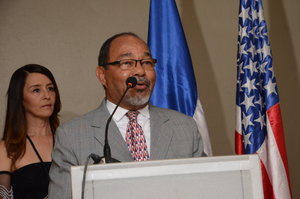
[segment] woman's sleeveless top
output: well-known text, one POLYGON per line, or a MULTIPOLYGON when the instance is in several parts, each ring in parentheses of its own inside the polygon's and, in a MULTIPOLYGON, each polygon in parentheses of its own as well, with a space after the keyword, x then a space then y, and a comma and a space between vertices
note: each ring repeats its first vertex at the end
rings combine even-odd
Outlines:
POLYGON ((18 169, 11 173, 11 186, 13 187, 14 199, 41 199, 45 198, 48 194, 49 176, 49 171, 51 164, 51 162, 44 162, 41 157, 32 141, 28 135, 27 138, 29 141, 40 161, 39 163, 35 163, 27 165, 18 169))

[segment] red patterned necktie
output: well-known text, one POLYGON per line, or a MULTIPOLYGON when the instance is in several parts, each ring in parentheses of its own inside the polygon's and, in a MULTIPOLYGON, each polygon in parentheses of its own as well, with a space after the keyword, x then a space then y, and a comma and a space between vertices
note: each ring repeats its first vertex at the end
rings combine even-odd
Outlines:
POLYGON ((125 114, 129 119, 129 121, 127 127, 126 135, 125 137, 128 148, 131 153, 131 154, 135 161, 144 161, 149 159, 149 154, 147 150, 146 140, 142 128, 137 122, 137 117, 139 113, 138 111, 129 111, 125 114))

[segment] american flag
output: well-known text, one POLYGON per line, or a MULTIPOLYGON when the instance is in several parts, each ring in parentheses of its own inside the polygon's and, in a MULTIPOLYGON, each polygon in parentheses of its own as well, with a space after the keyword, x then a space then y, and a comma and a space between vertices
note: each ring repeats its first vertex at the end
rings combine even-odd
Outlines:
POLYGON ((291 198, 291 194, 289 178, 288 167, 283 128, 280 110, 279 101, 278 90, 272 64, 272 59, 266 21, 264 20, 263 13, 262 0, 240 0, 239 17, 239 25, 237 66, 237 79, 236 102, 237 119, 235 136, 236 154, 251 154, 255 153, 259 155, 261 163, 264 197, 267 199, 287 199, 291 198))

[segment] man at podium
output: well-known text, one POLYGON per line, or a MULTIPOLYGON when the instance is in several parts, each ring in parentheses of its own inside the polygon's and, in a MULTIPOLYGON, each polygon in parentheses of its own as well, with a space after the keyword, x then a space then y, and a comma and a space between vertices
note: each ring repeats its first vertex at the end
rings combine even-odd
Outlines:
POLYGON ((98 60, 98 66, 96 70, 96 76, 105 89, 105 98, 99 107, 83 116, 74 119, 57 128, 55 144, 53 151, 53 161, 50 172, 49 198, 57 199, 60 198, 66 199, 71 198, 71 187, 70 166, 83 165, 91 153, 103 156, 103 149, 105 141, 105 129, 107 120, 114 110, 118 103, 120 103, 113 116, 108 131, 108 142, 110 146, 112 158, 122 162, 154 160, 196 157, 205 156, 202 140, 195 121, 190 117, 172 110, 159 108, 149 104, 149 98, 154 87, 156 78, 155 69, 156 60, 151 55, 150 51, 145 42, 133 33, 121 33, 111 37, 105 41, 101 48, 98 60), (131 82, 132 78, 137 82, 131 82))

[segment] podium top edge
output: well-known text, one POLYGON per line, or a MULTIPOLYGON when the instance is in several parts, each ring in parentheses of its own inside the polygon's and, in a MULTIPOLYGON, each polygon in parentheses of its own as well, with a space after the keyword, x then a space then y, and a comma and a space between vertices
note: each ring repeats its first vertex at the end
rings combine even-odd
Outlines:
MULTIPOLYGON (((202 157, 193 158, 177 159, 155 160, 144 161, 142 162, 127 162, 115 163, 105 164, 89 165, 89 170, 99 169, 99 165, 100 166, 102 170, 118 168, 123 167, 123 168, 130 167, 134 167, 139 168, 137 167, 152 166, 161 166, 162 164, 166 165, 183 164, 181 165, 188 164, 192 164, 203 163, 208 162, 206 163, 217 162, 226 162, 247 161, 258 161, 259 159, 257 154, 250 154, 246 155, 232 155, 224 156, 202 157)), ((83 166, 73 166, 72 165, 71 170, 83 169, 83 166)))

